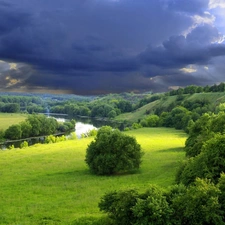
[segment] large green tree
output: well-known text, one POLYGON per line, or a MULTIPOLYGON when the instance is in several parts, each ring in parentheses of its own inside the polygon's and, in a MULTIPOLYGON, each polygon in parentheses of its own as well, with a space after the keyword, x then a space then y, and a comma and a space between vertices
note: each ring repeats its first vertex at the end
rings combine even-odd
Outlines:
POLYGON ((139 145, 134 137, 128 136, 116 129, 114 130, 108 126, 104 126, 99 129, 96 137, 94 141, 92 141, 88 147, 86 152, 86 156, 85 160, 91 171, 96 174, 101 175, 109 175, 118 173, 123 172, 127 172, 133 170, 138 169, 141 163, 141 158, 143 154, 139 145))

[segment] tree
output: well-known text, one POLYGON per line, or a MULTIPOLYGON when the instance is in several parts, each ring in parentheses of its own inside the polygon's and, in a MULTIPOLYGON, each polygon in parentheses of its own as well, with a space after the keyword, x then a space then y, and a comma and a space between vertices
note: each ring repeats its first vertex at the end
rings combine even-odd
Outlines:
POLYGON ((117 114, 115 110, 111 110, 107 115, 108 118, 115 118, 117 114))
POLYGON ((22 133, 21 126, 18 124, 14 125, 11 125, 5 132, 5 138, 12 140, 17 140, 21 138, 22 133))
POLYGON ((141 163, 141 158, 143 154, 140 146, 137 142, 135 138, 124 134, 117 129, 113 130, 110 126, 102 126, 98 131, 95 140, 91 142, 86 151, 86 156, 85 160, 90 169, 94 174, 101 175, 109 175, 123 172, 127 172, 133 170, 138 169, 141 163))
POLYGON ((40 135, 41 125, 41 123, 39 119, 38 120, 38 115, 32 114, 33 115, 29 115, 26 121, 28 121, 31 125, 32 127, 30 132, 30 136, 36 136, 40 135))
POLYGON ((184 167, 182 172, 180 175, 180 181, 186 185, 188 185, 194 181, 197 177, 210 179, 212 182, 217 183, 221 173, 225 170, 225 135, 217 134, 214 137, 204 143, 201 153, 194 157, 189 159, 184 167))
POLYGON ((100 210, 108 214, 108 216, 116 222, 116 224, 130 225, 131 223, 135 221, 135 216, 133 215, 132 208, 136 204, 139 193, 135 190, 126 190, 124 191, 115 191, 107 193, 102 197, 100 202, 99 205, 100 210))
POLYGON ((138 225, 162 225, 166 224, 168 225, 172 223, 170 223, 172 211, 166 199, 166 197, 161 189, 157 187, 153 186, 151 186, 144 194, 140 194, 135 205, 131 208, 134 216, 136 220, 131 224, 138 225))
POLYGON ((211 131, 212 117, 208 114, 204 114, 193 124, 190 126, 189 127, 189 136, 186 141, 185 146, 186 155, 189 157, 193 157, 198 155, 201 151, 201 149, 205 141, 212 137, 213 135, 211 131))
POLYGON ((148 115, 146 119, 148 127, 157 127, 159 122, 159 116, 155 115, 149 115, 149 117, 148 115))
POLYGON ((21 127, 22 133, 21 137, 24 138, 30 137, 30 135, 32 127, 29 121, 24 121, 20 123, 21 127))
POLYGON ((20 107, 19 104, 15 103, 8 103, 10 104, 5 104, 2 110, 3 112, 12 113, 16 113, 20 111, 20 107))
POLYGON ((220 192, 219 188, 212 183, 208 180, 202 179, 197 178, 195 182, 189 187, 184 192, 174 196, 170 205, 173 210, 174 214, 172 218, 177 222, 173 224, 178 224, 183 225, 181 224, 202 225, 223 225, 225 224, 222 219, 222 213, 220 204, 218 199, 220 192))
POLYGON ((140 194, 135 190, 128 190, 115 192, 111 192, 104 195, 101 199, 99 206, 100 210, 106 212, 110 218, 114 220, 116 224, 131 225, 159 225, 170 224, 170 217, 172 212, 166 199, 166 197, 161 189, 155 186, 150 186, 146 192, 140 194))

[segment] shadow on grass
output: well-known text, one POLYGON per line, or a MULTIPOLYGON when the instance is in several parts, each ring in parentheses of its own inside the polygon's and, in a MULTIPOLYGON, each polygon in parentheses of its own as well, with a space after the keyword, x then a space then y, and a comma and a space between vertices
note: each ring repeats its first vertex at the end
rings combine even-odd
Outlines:
POLYGON ((114 225, 113 221, 109 218, 105 216, 103 216, 99 218, 91 217, 82 217, 75 220, 72 224, 73 225, 114 225))
POLYGON ((175 148, 168 148, 156 151, 158 152, 156 153, 161 153, 166 152, 164 153, 175 152, 185 152, 184 149, 185 148, 177 147, 175 148))
POLYGON ((88 169, 86 169, 84 170, 65 171, 59 172, 47 174, 46 173, 45 177, 54 177, 58 176, 67 177, 81 177, 79 176, 86 177, 101 178, 114 177, 129 176, 138 174, 142 174, 141 173, 140 169, 133 170, 129 171, 119 172, 114 174, 108 175, 98 175, 93 173, 88 169))
POLYGON ((81 170, 83 169, 79 170, 64 171, 58 172, 46 174, 46 176, 70 176, 76 177, 77 176, 87 176, 92 175, 90 171, 87 169, 83 170, 85 169, 81 170))

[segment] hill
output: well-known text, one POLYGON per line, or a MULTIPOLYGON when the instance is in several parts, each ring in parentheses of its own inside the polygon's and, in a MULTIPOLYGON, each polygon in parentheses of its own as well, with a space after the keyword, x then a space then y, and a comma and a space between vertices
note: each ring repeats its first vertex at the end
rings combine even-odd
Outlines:
POLYGON ((225 102, 225 92, 210 92, 206 93, 201 93, 187 94, 171 96, 165 95, 161 95, 160 99, 158 99, 147 104, 139 108, 138 108, 132 112, 126 113, 121 114, 115 118, 115 120, 122 121, 137 122, 144 118, 147 114, 157 114, 157 110, 159 110, 159 108, 162 113, 164 109, 168 109, 172 110, 177 105, 194 104, 197 102, 207 103, 210 107, 211 111, 215 110, 218 105, 225 102))

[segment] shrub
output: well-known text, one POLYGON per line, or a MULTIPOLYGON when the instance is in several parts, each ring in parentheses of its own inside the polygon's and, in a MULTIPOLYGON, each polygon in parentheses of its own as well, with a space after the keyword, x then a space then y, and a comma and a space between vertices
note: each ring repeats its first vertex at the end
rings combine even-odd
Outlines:
POLYGON ((89 130, 86 134, 87 137, 93 137, 97 135, 97 130, 95 129, 91 129, 93 130, 89 130))
POLYGON ((142 125, 138 123, 133 123, 132 126, 133 129, 137 129, 142 128, 142 125))
POLYGON ((128 190, 124 191, 112 192, 105 194, 101 199, 99 206, 100 210, 106 212, 110 218, 116 222, 116 224, 133 225, 147 225, 151 224, 158 225, 170 224, 170 217, 172 212, 166 199, 166 197, 161 189, 155 186, 150 186, 148 190, 144 193, 139 194, 136 190, 128 190))
POLYGON ((91 142, 86 151, 86 156, 85 160, 87 164, 92 172, 98 175, 109 175, 118 173, 131 171, 139 168, 141 162, 141 158, 143 154, 140 146, 137 142, 135 138, 124 134, 118 130, 114 130, 108 126, 102 126, 98 131, 94 141, 91 142))
POLYGON ((149 115, 150 116, 147 116, 146 120, 148 128, 149 127, 157 127, 159 122, 159 116, 155 115, 149 115))
POLYGON ((129 127, 125 127, 124 130, 125 131, 130 131, 130 128, 129 127))
POLYGON ((29 146, 27 141, 25 141, 20 144, 20 148, 25 148, 29 146))
POLYGON ((225 225, 222 219, 222 215, 221 206, 218 200, 218 195, 219 197, 220 191, 218 187, 217 187, 207 179, 201 179, 197 178, 195 182, 190 186, 187 189, 186 193, 181 193, 173 197, 171 207, 173 210, 174 214, 172 217, 176 222, 172 224, 182 224, 203 225, 225 225))
POLYGON ((70 133, 70 135, 68 137, 69 140, 76 140, 77 138, 77 136, 75 132, 74 132, 70 133))
POLYGON ((50 143, 55 143, 56 141, 56 137, 54 135, 50 135, 46 137, 45 142, 45 143, 49 144, 50 143))

